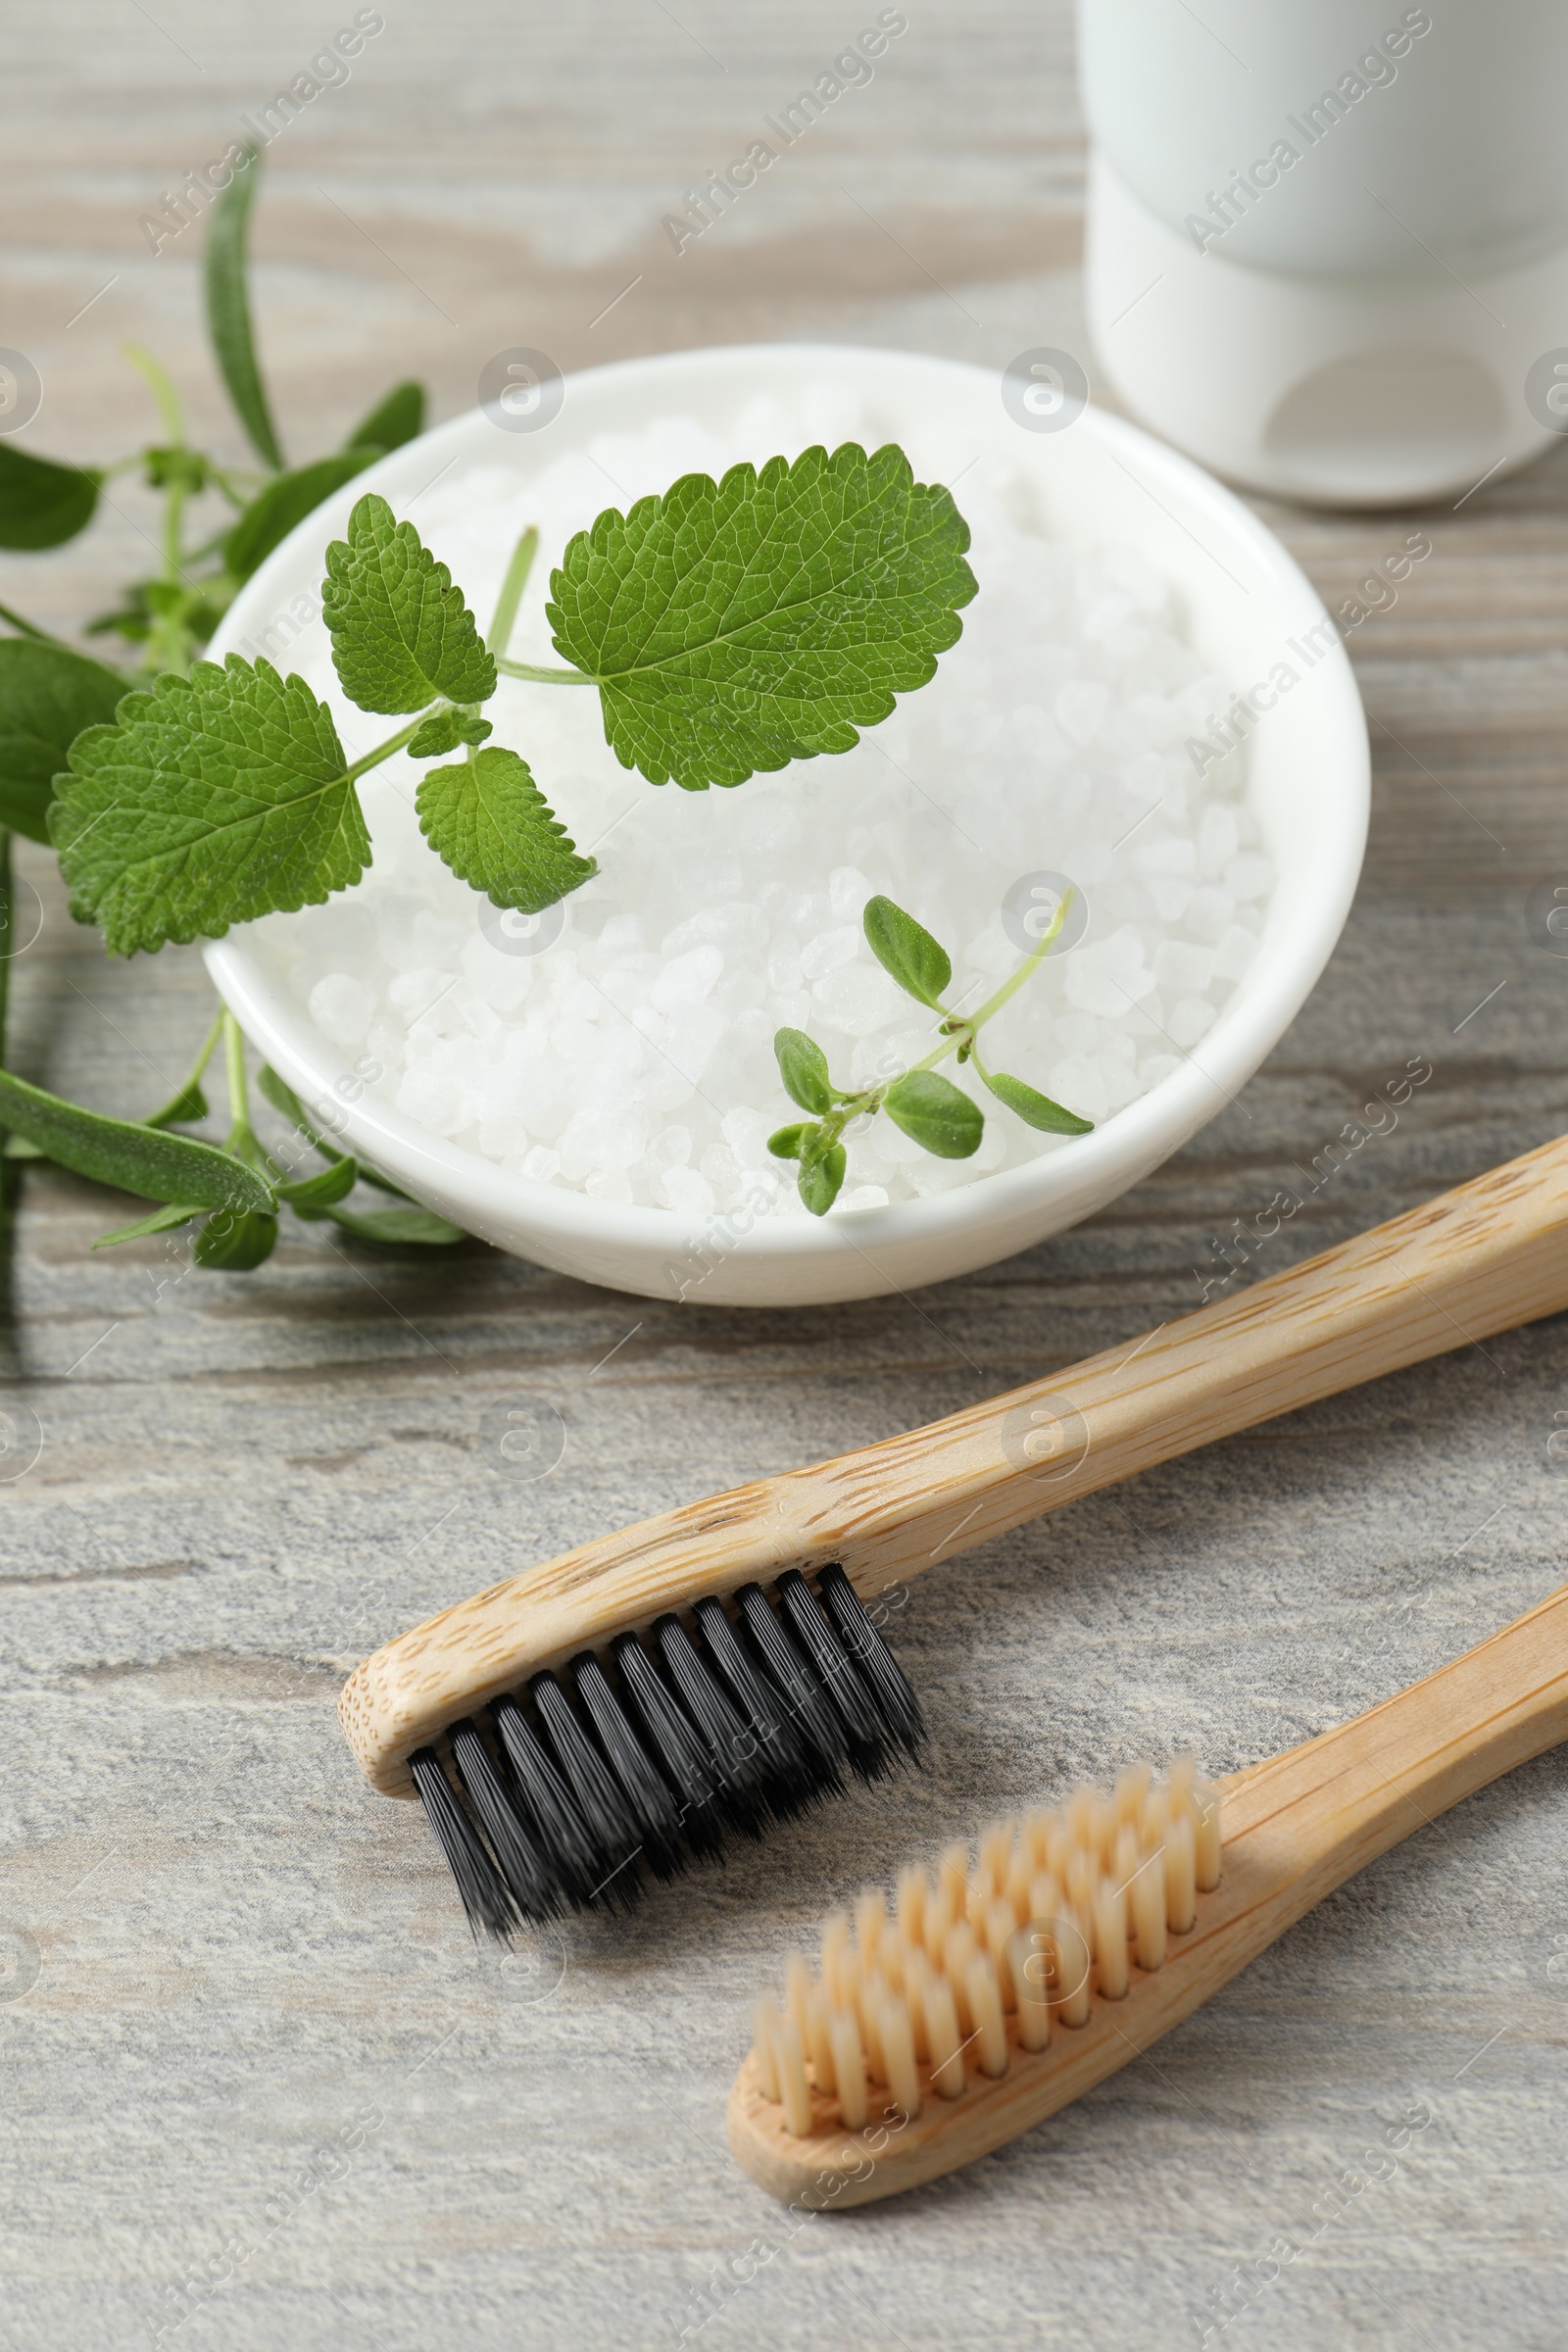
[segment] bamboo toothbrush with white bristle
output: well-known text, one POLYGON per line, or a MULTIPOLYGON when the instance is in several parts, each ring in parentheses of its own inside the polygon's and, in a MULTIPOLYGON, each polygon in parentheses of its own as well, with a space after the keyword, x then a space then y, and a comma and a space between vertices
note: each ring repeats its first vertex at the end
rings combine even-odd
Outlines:
POLYGON ((758 2001, 752 2046, 728 2101, 729 2145, 746 2172, 779 2200, 834 2211, 879 2200, 960 2168, 1028 2131, 1121 2067, 1200 2005, 1327 1894, 1399 1839, 1516 1765, 1568 1740, 1568 1587, 1489 1640, 1398 1695, 1297 1748, 1209 1786, 1184 1758, 1156 1785, 1146 1766, 1123 1771, 1109 1795, 1081 1788, 1060 1812, 1030 1813, 984 1831, 975 1859, 965 1844, 947 1848, 934 1878, 916 1867, 900 1875, 892 1916, 879 1888, 826 1922, 816 1969, 798 1956, 787 1967, 781 1998, 758 2001))

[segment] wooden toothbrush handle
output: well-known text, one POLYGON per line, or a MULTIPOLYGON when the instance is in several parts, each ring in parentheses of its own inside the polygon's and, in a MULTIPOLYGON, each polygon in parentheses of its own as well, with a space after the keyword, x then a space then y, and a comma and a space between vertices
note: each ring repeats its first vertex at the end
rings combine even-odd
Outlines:
POLYGON ((1381 1705, 1295 1749, 1229 1778, 1223 1786, 1222 1876, 1218 1889, 1199 1895, 1194 1928, 1172 1936, 1165 1964, 1154 1974, 1137 1973, 1129 1995, 1110 2002, 1097 1991, 1086 2025, 1054 2031, 1050 2047, 1036 2055, 1013 2045, 1005 2073, 992 2080, 971 2068, 960 2099, 927 2098, 915 2120, 858 2134, 829 2120, 804 2139, 791 2136, 781 2108, 762 2094, 754 2055, 741 2067, 726 2121, 732 2149, 753 2178, 778 2198, 841 2210, 881 2199, 954 2171, 1016 2137, 1109 2077, 1209 1999, 1318 1901, 1394 1843, 1513 1766, 1568 1739, 1568 1591, 1567 1587, 1465 1655, 1381 1705))
POLYGON ((343 1730, 372 1784, 389 1793, 412 1794, 406 1756, 447 1723, 545 1667, 705 1595, 839 1560, 866 1598, 1026 1521, 1159 1462, 1372 1378, 1568 1307, 1568 1138, 1516 1159, 1353 1240, 1112 1349, 924 1428, 808 1468, 748 1485, 591 1543, 459 1603, 386 1646, 352 1675, 339 1701, 343 1730))

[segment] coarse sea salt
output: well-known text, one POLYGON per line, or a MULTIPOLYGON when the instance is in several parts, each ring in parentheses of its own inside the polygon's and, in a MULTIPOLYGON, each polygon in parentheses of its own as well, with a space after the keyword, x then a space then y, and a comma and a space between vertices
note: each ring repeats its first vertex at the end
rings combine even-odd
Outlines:
MULTIPOLYGON (((780 1086, 771 1039, 783 1024, 808 1030, 824 1048, 836 1083, 859 1087, 896 1075, 936 1043, 935 1023, 876 963, 860 930, 864 902, 882 892, 915 914, 953 955, 953 1004, 974 1006, 1016 965, 1027 943, 1007 894, 1035 874, 1069 876, 1089 910, 1081 943, 1049 958, 985 1031, 985 1057, 1100 1124, 1161 1081, 1204 1036, 1252 957, 1274 876, 1244 799, 1240 752, 1198 774, 1186 748, 1227 694, 1186 638, 1172 585, 1135 549, 1054 540, 1031 483, 999 458, 982 458, 957 484, 979 591, 936 675, 854 749, 703 795, 650 786, 607 750, 595 695, 507 680, 488 710, 498 742, 518 749, 578 847, 601 861, 596 879, 539 919, 503 912, 452 875, 421 838, 412 803, 419 771, 401 754, 361 784, 375 860, 358 890, 250 927, 345 1074, 425 1130, 533 1182, 687 1213, 807 1214, 766 1137, 798 1114, 780 1086)), ((682 473, 884 435, 834 384, 790 401, 755 400, 722 435, 676 416, 560 458, 524 493, 501 466, 437 478, 414 518, 483 617, 520 529, 540 526, 541 556, 511 651, 520 661, 555 662, 540 593, 567 539, 604 508, 664 489, 682 473)), ((949 1062, 987 1113, 981 1149, 966 1162, 932 1158, 883 1115, 849 1130, 849 1175, 835 1214, 941 1193, 1074 1145, 1033 1131, 949 1062)), ((352 757, 371 747, 383 725, 345 706, 319 626, 284 657, 332 706, 352 757)), ((904 435, 918 479, 944 479, 943 451, 904 435)))

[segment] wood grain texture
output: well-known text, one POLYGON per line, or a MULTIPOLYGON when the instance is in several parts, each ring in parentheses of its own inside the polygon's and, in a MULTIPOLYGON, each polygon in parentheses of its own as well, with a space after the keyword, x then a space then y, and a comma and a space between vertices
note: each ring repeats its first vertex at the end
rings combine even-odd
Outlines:
POLYGON ((1375 1378, 1568 1307, 1568 1140, 1557 1141, 1311 1259, 1066 1370, 861 1450, 693 1503, 540 1565, 456 1604, 381 1648, 351 1675, 339 1699, 339 1723, 369 1783, 386 1794, 414 1796, 407 1757, 457 1719, 579 1652, 651 1626, 662 1614, 798 1568, 809 1576, 836 1561, 866 1599, 1052 1511, 1167 1460, 1375 1378))
MULTIPOLYGON (((89 1256, 128 1204, 65 1176, 24 1180, 0 1405, 42 1449, 0 1493, 5 1744, 0 1794, 0 2058, 8 2087, 1 2336, 31 2352, 172 2342, 178 2352, 672 2346, 703 2314, 702 2352, 797 2352, 856 2331, 883 2352, 1202 2341, 1293 2352, 1556 2352, 1568 2206, 1563 1757, 1529 1764, 1370 1866, 1145 2058, 995 2158, 889 2206, 791 2231, 732 2164, 719 2126, 754 1992, 836 1899, 993 1814, 1189 1743, 1219 1773, 1292 1747, 1440 1666, 1561 1581, 1568 1334, 1558 1317, 1394 1375, 1094 1494, 917 1584, 889 1630, 934 1729, 929 1770, 853 1798, 651 1902, 634 1936, 589 1921, 502 1961, 473 1951, 416 1808, 371 1802, 336 1729, 340 1680, 379 1642, 477 1590, 659 1512, 907 1431, 1120 1344, 1196 1306, 1218 1241, 1251 1230, 1236 1290, 1561 1133, 1568 964, 1535 945, 1524 919, 1531 885, 1568 870, 1568 451, 1444 510, 1354 518, 1257 506, 1333 601, 1419 526, 1434 552, 1347 641, 1367 702, 1377 776, 1368 860, 1349 927, 1311 1002, 1234 1107, 1094 1223, 939 1291, 835 1309, 745 1315, 616 1298, 472 1247, 431 1265, 297 1227, 260 1277, 185 1276, 152 1245, 89 1256), (1264 2285, 1270 2248, 1413 2097, 1435 2117, 1406 2161, 1264 2285), (1397 1121, 1319 1182, 1312 1162, 1413 1054, 1435 1072, 1397 1121), (512 1478, 497 1438, 510 1410, 549 1402, 566 1425, 559 1467, 532 1485, 512 1478), (1302 1204, 1272 1240, 1254 1222, 1287 1185, 1302 1204)), ((817 334, 1005 362, 1039 343, 1085 351, 1076 265, 1082 164, 1067 0, 929 0, 886 63, 720 231, 673 255, 662 214, 868 19, 814 0, 768 12, 723 0, 402 0, 354 70, 275 143, 258 224, 260 331, 291 458, 328 448, 400 373, 425 376, 438 419, 470 406, 483 361, 520 341, 571 365, 698 343, 817 334)), ((121 339, 150 343, 185 386, 195 432, 232 462, 243 453, 203 348, 192 238, 151 255, 136 219, 350 18, 303 0, 66 0, 2 24, 5 342, 33 356, 45 383, 34 445, 91 461, 122 454, 155 427, 121 339)), ((172 1091, 205 1030, 211 997, 187 951, 110 969, 30 851, 45 927, 17 967, 19 1067, 113 1111, 142 1111, 172 1091)), ((154 504, 126 478, 88 540, 5 565, 0 597, 70 632, 149 563, 154 504)))
POLYGON ((833 2101, 813 2092, 813 2132, 805 2138, 790 2134, 780 2103, 762 2096, 754 2052, 738 2073, 725 2119, 730 2146, 745 2170, 777 2200, 845 2211, 910 2190, 978 2160, 1034 2128, 1130 2063, 1210 1998, 1314 1906, 1396 1842, 1506 1772, 1568 1740, 1568 1592, 1566 1587, 1453 1663, 1347 1724, 1223 1782, 1223 1877, 1216 1890, 1199 1894, 1193 1926, 1171 1942, 1164 1966, 1150 1975, 1135 1967, 1131 1986, 1113 2003, 1095 1992, 1087 2022, 1075 2029, 1053 2019, 1053 2042, 1042 2052, 1024 2048, 1011 2022, 1007 2071, 990 2080, 969 2060, 960 2096, 951 2102, 932 2091, 929 2068, 920 2068, 921 2112, 907 2121, 889 2108, 883 2123, 847 2132, 833 2101))

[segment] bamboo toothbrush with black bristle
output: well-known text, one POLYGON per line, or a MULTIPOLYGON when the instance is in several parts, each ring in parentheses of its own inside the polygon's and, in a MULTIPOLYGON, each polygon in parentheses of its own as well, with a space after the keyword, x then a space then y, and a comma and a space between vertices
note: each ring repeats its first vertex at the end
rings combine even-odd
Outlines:
POLYGON ((921 1711, 865 1606, 923 1569, 1135 1472, 1379 1376, 1568 1307, 1568 1139, 1559 1139, 1331 1250, 1121 1347, 915 1432, 679 1509, 586 1545, 462 1601, 379 1650, 349 1677, 338 1708, 345 1735, 373 1788, 421 1799, 475 1933, 497 1936, 583 1906, 626 1907, 644 1886, 786 1821, 857 1778, 873 1781, 921 1750, 921 1711))
POLYGON ((1396 1842, 1516 1765, 1568 1740, 1568 1587, 1468 1653, 1394 1698, 1294 1749, 1208 1786, 1185 1758, 1156 1786, 1147 1766, 1123 1771, 1109 1796, 1080 1788, 1064 1808, 1005 1821, 944 1853, 935 1880, 916 1867, 900 1876, 893 1918, 878 1887, 825 1923, 816 1970, 799 1955, 787 1965, 782 2003, 764 1996, 754 2010, 754 2043, 732 2088, 727 2121, 731 2148, 744 2169, 776 2198, 836 2210, 878 2200, 960 2168, 1028 2131, 1126 2064, 1208 1998, 1327 1894, 1396 1842))

